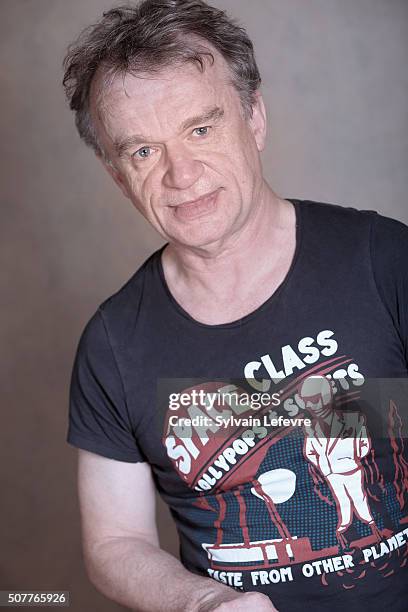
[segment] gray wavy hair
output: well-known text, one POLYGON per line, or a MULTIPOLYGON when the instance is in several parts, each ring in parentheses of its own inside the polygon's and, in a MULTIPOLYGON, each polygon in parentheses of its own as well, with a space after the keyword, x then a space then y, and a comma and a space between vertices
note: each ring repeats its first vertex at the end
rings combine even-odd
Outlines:
POLYGON ((67 51, 64 61, 64 71, 63 84, 71 110, 75 111, 75 122, 80 136, 99 156, 106 157, 100 145, 91 119, 89 102, 91 83, 96 73, 102 74, 104 79, 128 73, 152 73, 170 65, 182 62, 196 62, 201 71, 205 69, 204 60, 206 56, 212 63, 215 59, 204 42, 210 43, 226 60, 231 74, 231 82, 239 94, 245 117, 251 117, 255 93, 260 86, 261 80, 254 56, 253 46, 244 29, 226 15, 224 11, 210 6, 201 0, 145 0, 135 6, 120 6, 105 12, 99 21, 85 29, 67 51))

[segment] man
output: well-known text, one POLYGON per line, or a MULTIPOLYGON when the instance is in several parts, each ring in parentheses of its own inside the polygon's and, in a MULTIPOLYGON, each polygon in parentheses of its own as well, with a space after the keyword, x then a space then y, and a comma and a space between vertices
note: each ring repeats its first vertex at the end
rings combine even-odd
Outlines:
POLYGON ((306 434, 304 444, 304 455, 321 473, 327 480, 332 492, 339 516, 336 533, 340 546, 348 547, 344 534, 352 522, 352 513, 356 513, 360 520, 368 524, 376 537, 380 536, 368 503, 367 495, 364 489, 364 473, 361 460, 369 453, 371 445, 366 429, 364 416, 357 412, 344 413, 335 409, 331 383, 325 377, 319 376, 312 376, 303 380, 299 395, 305 403, 305 408, 312 416, 311 424, 305 426, 306 434))
POLYGON ((364 377, 407 376, 407 273, 402 263, 408 254, 406 226, 375 214, 318 203, 285 200, 275 194, 263 178, 260 156, 266 138, 266 118, 252 46, 245 32, 218 10, 198 0, 147 0, 136 7, 111 9, 72 46, 66 58, 64 82, 80 135, 91 146, 123 193, 164 238, 167 244, 151 256, 120 291, 102 304, 82 334, 72 377, 69 442, 79 448, 79 487, 85 561, 91 581, 107 596, 133 609, 152 611, 319 610, 404 609, 407 508, 399 504, 390 469, 391 451, 375 457, 379 473, 387 475, 387 495, 378 500, 377 518, 383 539, 398 533, 398 545, 385 564, 373 562, 379 554, 365 524, 354 521, 355 542, 364 541, 364 570, 358 556, 342 555, 335 536, 336 510, 328 490, 322 498, 309 474, 303 452, 302 427, 284 419, 272 430, 261 421, 274 412, 293 417, 302 409, 295 389, 311 373, 344 379, 346 404, 364 385, 364 377), (180 535, 181 563, 159 549, 154 513, 154 486, 169 505, 180 535), (259 408, 259 422, 251 419, 251 407, 241 402, 245 390, 277 391, 281 402, 259 408), (180 398, 176 416, 168 399, 180 398), (392 530, 381 519, 392 514, 392 530), (236 398, 224 399, 232 388, 236 398))

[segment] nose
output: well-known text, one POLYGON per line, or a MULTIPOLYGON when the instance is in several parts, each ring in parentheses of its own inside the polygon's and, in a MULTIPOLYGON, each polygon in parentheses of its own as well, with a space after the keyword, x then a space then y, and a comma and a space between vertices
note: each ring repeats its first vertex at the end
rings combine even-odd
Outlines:
POLYGON ((172 147, 168 147, 166 153, 166 160, 167 164, 163 180, 164 185, 169 188, 178 189, 186 189, 192 186, 201 176, 203 172, 203 164, 199 161, 193 158, 193 154, 185 147, 179 144, 172 147))

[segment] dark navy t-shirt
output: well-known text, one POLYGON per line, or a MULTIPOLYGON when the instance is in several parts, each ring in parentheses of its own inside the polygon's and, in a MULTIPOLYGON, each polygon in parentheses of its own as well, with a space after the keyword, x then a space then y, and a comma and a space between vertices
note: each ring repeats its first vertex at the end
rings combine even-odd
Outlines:
POLYGON ((195 321, 173 298, 164 279, 160 249, 149 258, 122 289, 103 303, 87 325, 79 344, 72 377, 68 441, 75 446, 123 462, 149 462, 158 491, 169 506, 179 531, 181 560, 188 569, 242 590, 256 590, 267 593, 280 611, 394 610, 408 610, 408 452, 405 439, 408 401, 404 402, 404 383, 408 378, 408 227, 374 212, 293 199, 297 220, 297 244, 293 262, 282 284, 258 309, 236 321, 212 326, 195 321), (307 401, 319 402, 324 396, 312 397, 309 380, 327 380, 332 399, 329 406, 317 412, 307 408, 307 401), (260 406, 252 401, 269 392, 271 403, 260 406))

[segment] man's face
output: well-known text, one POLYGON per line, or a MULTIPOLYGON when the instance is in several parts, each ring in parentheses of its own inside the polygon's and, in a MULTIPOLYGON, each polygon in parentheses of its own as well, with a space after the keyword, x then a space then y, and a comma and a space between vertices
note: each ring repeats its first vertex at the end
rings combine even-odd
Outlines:
POLYGON ((128 198, 166 240, 183 245, 202 246, 221 241, 239 231, 248 220, 263 185, 259 151, 263 148, 265 133, 263 100, 258 96, 251 119, 245 119, 238 94, 231 84, 227 66, 222 57, 214 50, 215 64, 205 61, 205 69, 202 73, 194 63, 187 63, 152 74, 139 77, 131 75, 118 76, 93 106, 92 113, 100 142, 112 163, 107 168, 128 198))
POLYGON ((300 388, 299 395, 305 406, 305 409, 309 411, 312 415, 321 416, 327 409, 332 408, 331 404, 333 399, 331 384, 326 377, 317 375, 315 376, 310 376, 303 381, 300 388))

